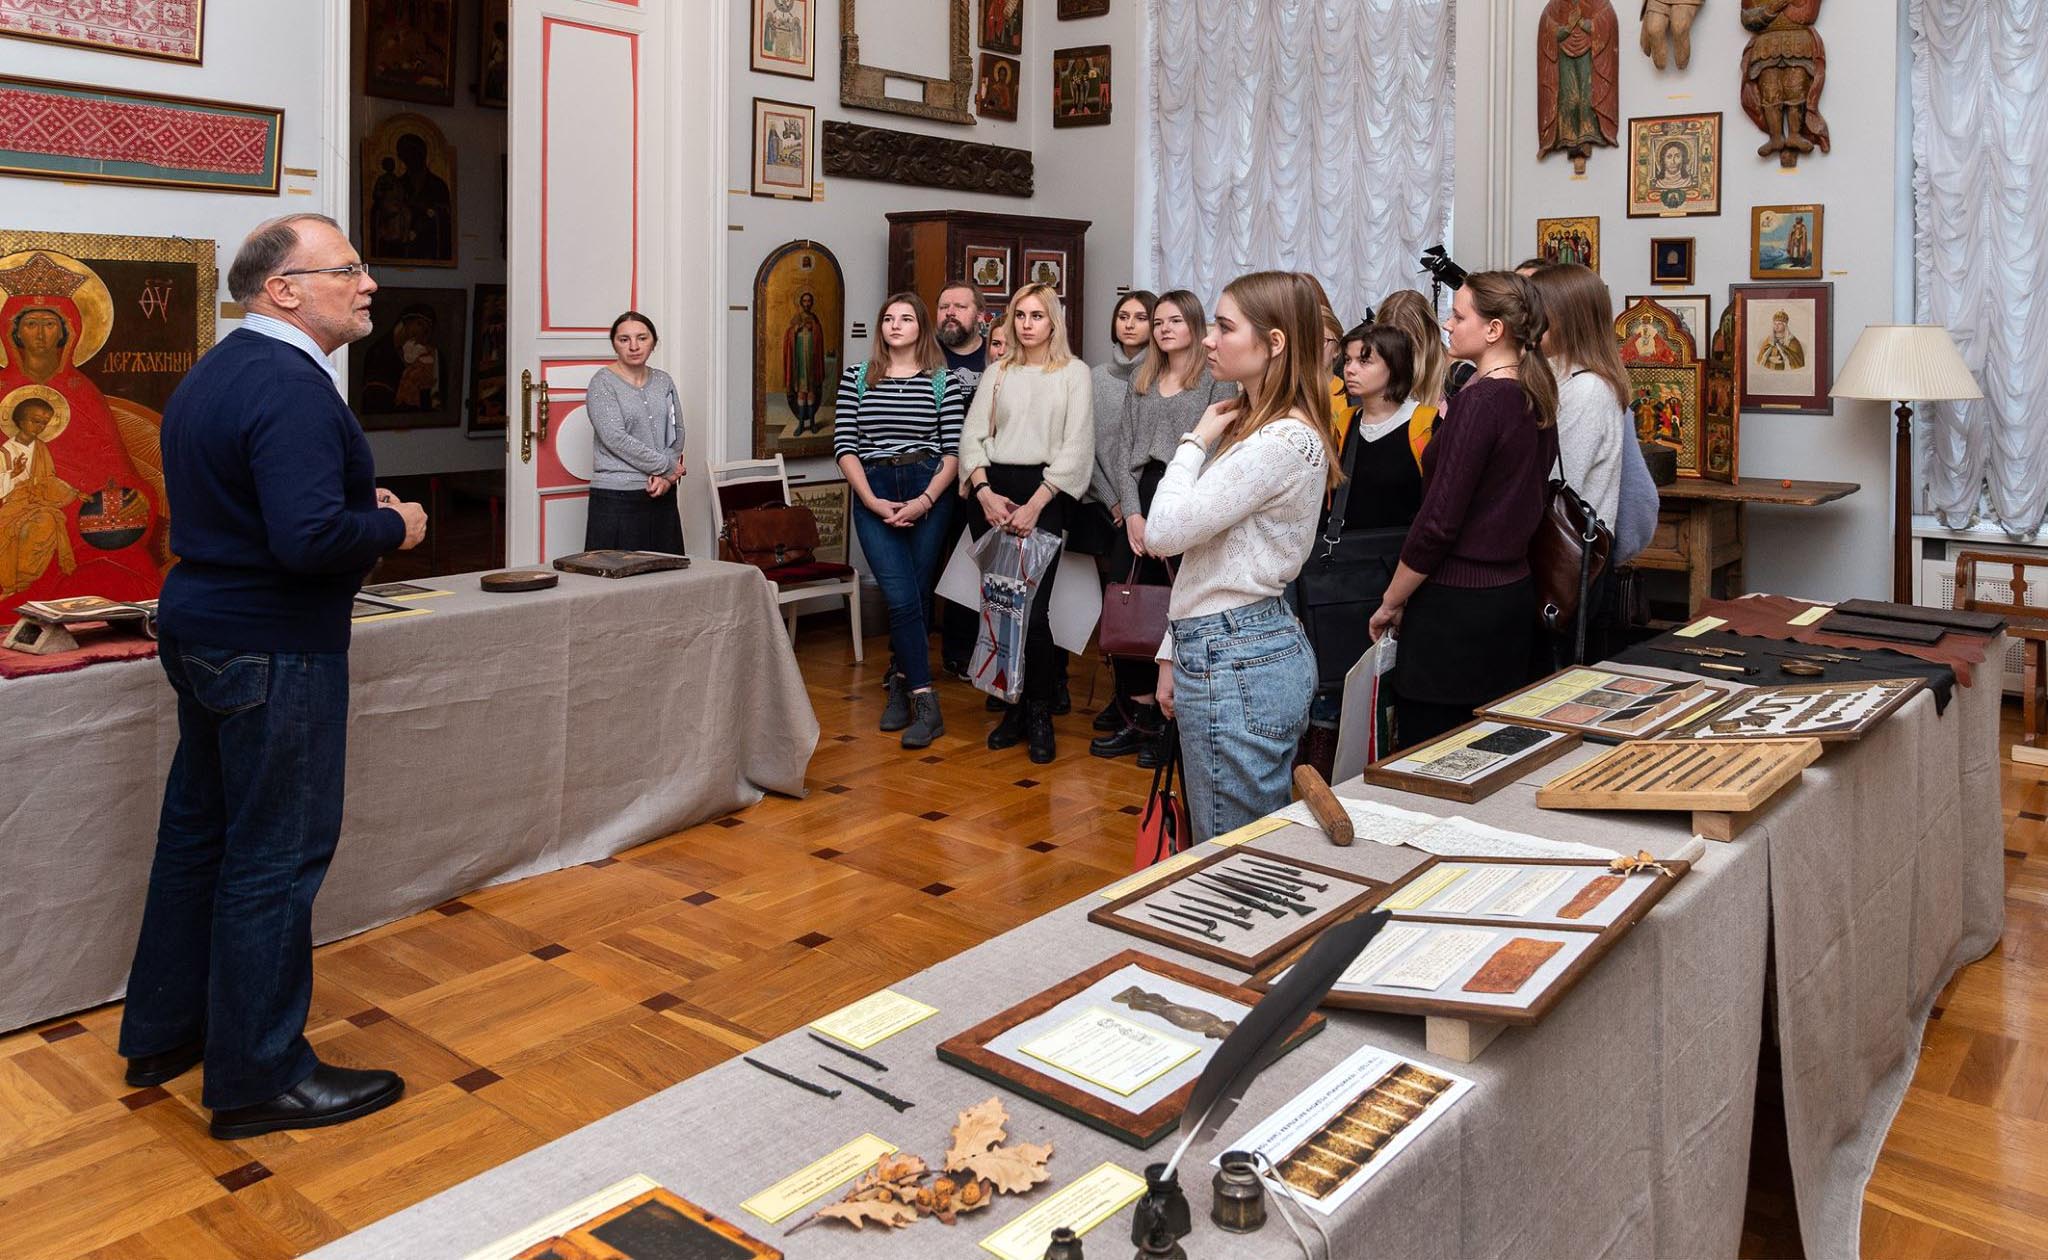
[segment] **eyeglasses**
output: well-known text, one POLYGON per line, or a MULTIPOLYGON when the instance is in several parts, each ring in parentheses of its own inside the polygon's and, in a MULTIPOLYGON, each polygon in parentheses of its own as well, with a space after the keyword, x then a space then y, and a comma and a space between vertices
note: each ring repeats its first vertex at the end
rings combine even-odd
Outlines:
POLYGON ((350 264, 328 268, 289 270, 277 274, 285 276, 310 275, 338 275, 353 278, 369 275, 369 265, 360 261, 350 264))

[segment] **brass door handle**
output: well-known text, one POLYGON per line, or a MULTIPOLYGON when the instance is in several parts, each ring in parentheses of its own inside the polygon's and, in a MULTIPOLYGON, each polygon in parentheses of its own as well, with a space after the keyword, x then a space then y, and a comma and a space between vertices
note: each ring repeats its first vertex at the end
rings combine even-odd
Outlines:
POLYGON ((521 370, 521 462, 531 462, 534 441, 546 441, 549 419, 549 387, 545 380, 535 383, 531 370, 521 370), (538 393, 538 426, 534 422, 534 402, 538 393))

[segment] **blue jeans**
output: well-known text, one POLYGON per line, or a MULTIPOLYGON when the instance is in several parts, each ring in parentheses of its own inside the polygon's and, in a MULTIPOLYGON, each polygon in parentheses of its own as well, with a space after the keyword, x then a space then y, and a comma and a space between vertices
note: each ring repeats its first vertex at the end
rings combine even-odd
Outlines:
POLYGON ((1288 805, 1294 752, 1307 724, 1317 673, 1314 655, 1302 626, 1278 598, 1270 598, 1245 607, 1171 622, 1174 646, 1174 703, 1193 837, 1198 843, 1226 833, 1288 805))
POLYGON ((341 832, 348 695, 347 653, 294 654, 234 651, 164 638, 159 659, 177 695, 180 739, 165 789, 156 848, 119 1042, 120 1054, 130 1058, 158 1054, 205 1037, 204 1105, 216 1110, 260 1103, 295 1087, 318 1062, 303 1034, 312 991, 311 909, 341 832))
MULTIPOLYGON (((857 501, 853 506, 854 523, 862 551, 888 605, 893 665, 913 691, 931 686, 927 613, 945 552, 955 495, 940 491, 931 510, 908 528, 891 526, 857 501)), ((908 502, 926 491, 942 462, 936 458, 908 465, 863 464, 873 495, 883 501, 908 502)))

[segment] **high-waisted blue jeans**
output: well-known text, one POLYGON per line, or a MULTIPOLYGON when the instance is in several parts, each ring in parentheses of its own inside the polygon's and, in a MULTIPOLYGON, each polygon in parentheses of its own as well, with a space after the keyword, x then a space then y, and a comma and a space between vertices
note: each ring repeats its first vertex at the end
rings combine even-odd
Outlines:
POLYGON ((1306 728, 1317 675, 1314 653, 1298 620, 1280 599, 1271 598, 1237 609, 1173 621, 1174 708, 1184 766, 1189 814, 1196 843, 1224 834, 1288 805, 1295 749, 1306 728))
MULTIPOLYGON (((864 555, 888 606, 893 663, 912 691, 931 686, 927 615, 949 532, 948 525, 956 503, 950 489, 936 494, 937 503, 911 527, 892 527, 857 501, 853 506, 854 525, 864 555)), ((887 502, 908 502, 925 492, 942 462, 937 458, 908 465, 864 464, 864 471, 875 497, 887 502)))

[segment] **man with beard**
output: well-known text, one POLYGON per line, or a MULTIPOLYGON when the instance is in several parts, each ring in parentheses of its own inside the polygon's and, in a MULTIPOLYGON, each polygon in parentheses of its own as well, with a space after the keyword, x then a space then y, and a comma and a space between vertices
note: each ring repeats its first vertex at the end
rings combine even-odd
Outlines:
MULTIPOLYGON (((935 309, 936 333, 950 373, 962 381, 971 396, 986 369, 988 352, 979 324, 979 292, 970 281, 955 278, 940 291, 935 309)), ((974 610, 934 596, 935 606, 931 620, 940 626, 943 668, 964 680, 979 628, 974 610)), ((965 513, 955 512, 941 551, 950 557, 965 526, 965 513)))

